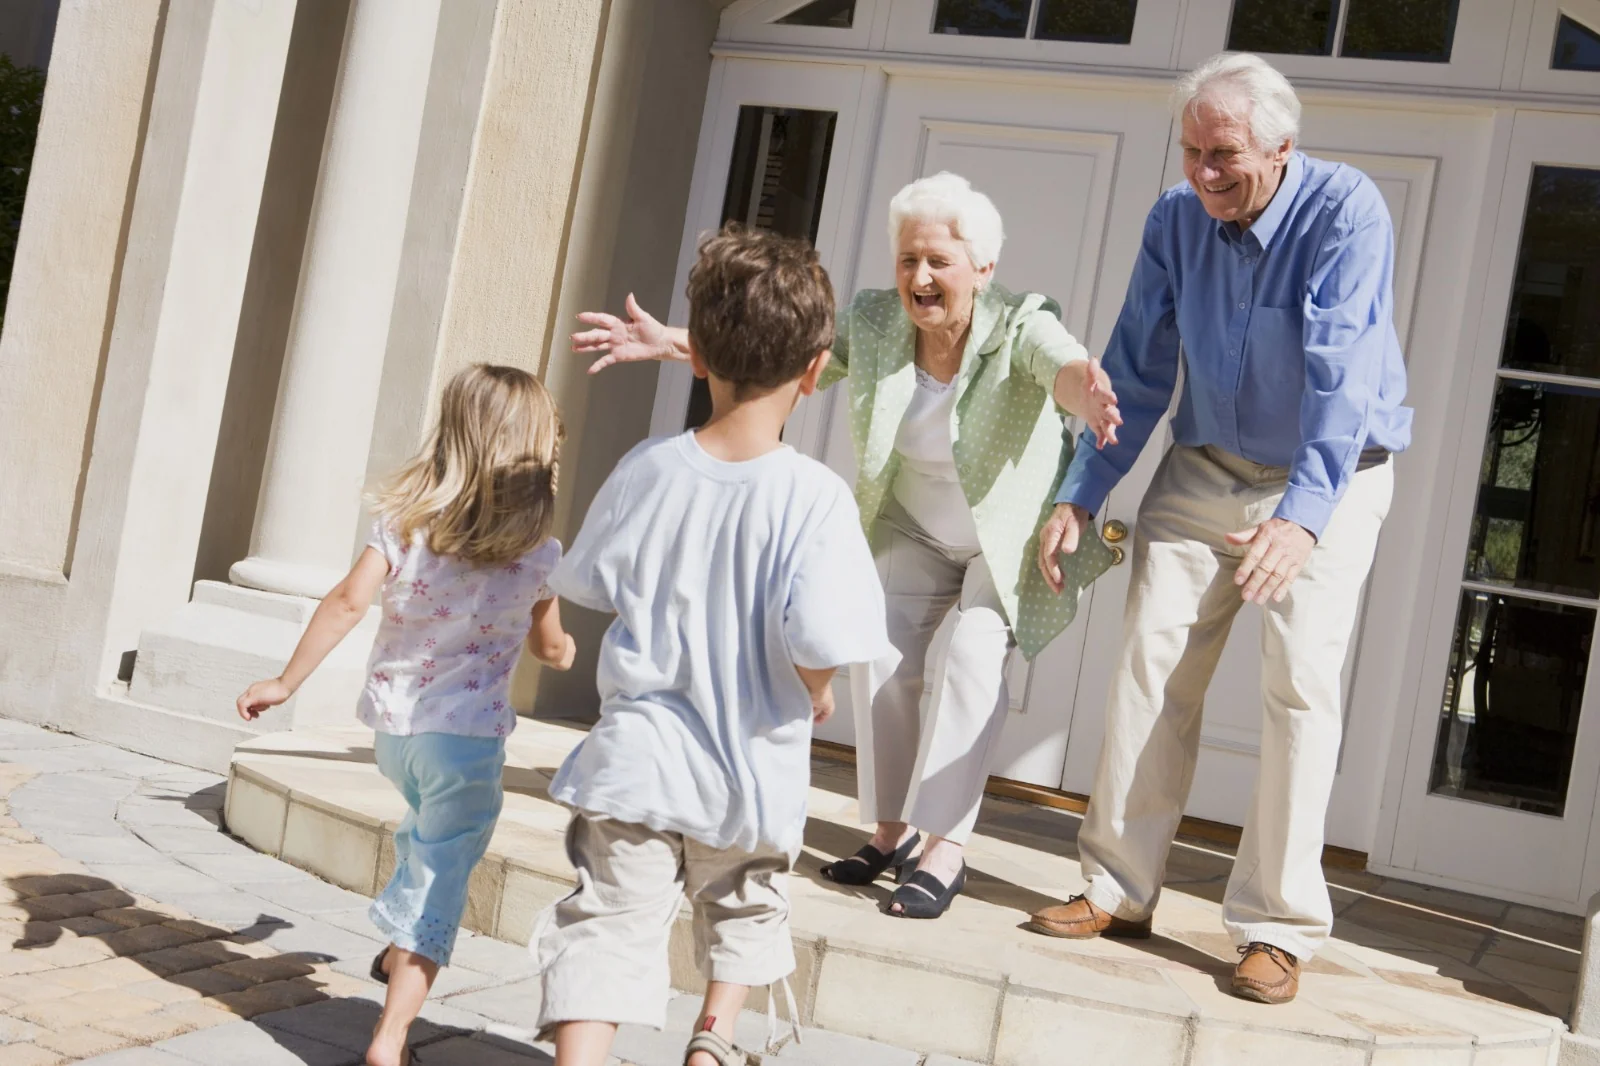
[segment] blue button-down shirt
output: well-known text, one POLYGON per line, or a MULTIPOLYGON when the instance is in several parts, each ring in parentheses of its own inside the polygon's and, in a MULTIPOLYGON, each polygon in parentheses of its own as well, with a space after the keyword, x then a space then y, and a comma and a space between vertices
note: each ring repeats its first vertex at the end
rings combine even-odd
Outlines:
POLYGON ((1187 184, 1168 189, 1151 209, 1121 315, 1103 357, 1124 417, 1118 444, 1099 451, 1086 431, 1056 499, 1098 512, 1115 484, 1130 470, 1170 402, 1178 375, 1180 344, 1184 359, 1184 390, 1172 425, 1176 443, 1191 446, 1213 445, 1256 463, 1289 468, 1288 488, 1275 514, 1320 536, 1366 449, 1400 452, 1409 444, 1412 410, 1402 405, 1407 375, 1392 319, 1393 227, 1380 191, 1360 170, 1292 153, 1279 189, 1268 207, 1247 230, 1211 219, 1187 184))

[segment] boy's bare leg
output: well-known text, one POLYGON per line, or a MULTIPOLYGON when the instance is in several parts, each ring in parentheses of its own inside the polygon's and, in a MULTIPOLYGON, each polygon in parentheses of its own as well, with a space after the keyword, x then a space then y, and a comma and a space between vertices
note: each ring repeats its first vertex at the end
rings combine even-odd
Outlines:
POLYGON ((556 1051, 555 1066, 605 1066, 618 1027, 614 1023, 586 1021, 560 1023, 556 1028, 555 1041, 556 1051))
POLYGON ((367 1066, 402 1066, 406 1062, 405 1049, 410 1026, 419 1014, 439 971, 439 965, 430 958, 390 945, 384 966, 389 978, 385 1003, 365 1059, 367 1066))
MULTIPOLYGON (((747 986, 712 981, 708 985, 701 1012, 694 1027, 695 1032, 702 1031, 709 1016, 712 1020, 711 1030, 731 1043, 733 1043, 735 1023, 743 1007, 749 990, 747 986)), ((697 1052, 688 1059, 686 1066, 719 1066, 716 1060, 705 1052, 697 1052)))

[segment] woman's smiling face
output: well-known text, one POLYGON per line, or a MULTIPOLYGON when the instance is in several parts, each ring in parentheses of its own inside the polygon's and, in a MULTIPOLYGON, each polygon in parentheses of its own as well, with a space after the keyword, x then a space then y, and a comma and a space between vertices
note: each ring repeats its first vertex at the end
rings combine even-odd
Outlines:
POLYGON ((1249 121, 1250 103, 1240 100, 1234 107, 1220 108, 1202 99, 1185 109, 1182 120, 1182 143, 1185 175, 1207 213, 1215 219, 1247 226, 1266 209, 1279 185, 1279 175, 1292 149, 1288 143, 1267 151, 1256 145, 1249 121))
POLYGON ((896 283, 904 307, 916 328, 932 331, 964 327, 970 321, 975 293, 993 274, 992 262, 980 270, 973 266, 965 244, 953 232, 949 223, 910 218, 900 229, 896 260, 896 283))

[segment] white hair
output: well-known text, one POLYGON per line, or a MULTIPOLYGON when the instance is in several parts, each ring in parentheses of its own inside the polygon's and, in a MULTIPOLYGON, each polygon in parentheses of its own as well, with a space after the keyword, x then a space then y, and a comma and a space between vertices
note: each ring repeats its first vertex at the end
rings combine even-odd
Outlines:
POLYGON ((1225 114, 1234 114, 1232 107, 1242 101, 1249 105, 1248 119, 1257 148, 1270 152, 1286 142, 1298 143, 1301 104, 1291 84, 1280 72, 1259 56, 1247 53, 1221 53, 1209 59, 1179 79, 1174 94, 1174 107, 1180 119, 1200 100, 1225 114))
POLYGON ((949 225, 954 236, 962 241, 973 266, 979 270, 996 262, 1004 240, 1001 216, 992 201, 984 194, 975 190, 965 178, 947 171, 911 182, 901 189, 889 203, 888 231, 892 256, 896 255, 903 225, 912 221, 942 222, 949 225))

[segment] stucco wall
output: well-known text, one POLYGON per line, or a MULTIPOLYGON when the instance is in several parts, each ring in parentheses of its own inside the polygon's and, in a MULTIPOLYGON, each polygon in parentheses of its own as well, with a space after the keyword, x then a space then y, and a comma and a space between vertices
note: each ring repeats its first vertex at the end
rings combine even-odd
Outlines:
POLYGON ((227 581, 230 566, 247 556, 274 413, 270 399, 277 395, 348 16, 351 0, 319 0, 297 6, 231 366, 222 420, 225 430, 218 435, 194 575, 195 579, 227 581))
POLYGON ((597 44, 607 4, 604 0, 500 0, 467 186, 466 202, 456 252, 455 269, 441 331, 435 389, 461 367, 476 361, 492 361, 537 368, 541 363, 566 243, 566 229, 597 59, 597 44))
POLYGON ((0 709, 42 717, 51 700, 55 655, 62 628, 77 510, 113 312, 160 28, 161 0, 126 0, 110 7, 87 0, 65 0, 56 29, 53 69, 48 80, 0 351, 0 482, 4 493, 0 519, 0 709))
MULTIPOLYGON (((560 401, 570 437, 563 455, 562 496, 557 529, 569 543, 597 489, 623 454, 647 435, 657 376, 654 365, 616 368, 594 378, 586 375, 587 361, 572 355, 568 338, 579 310, 601 308, 619 311, 630 290, 647 306, 665 307, 670 301, 710 68, 710 47, 716 29, 717 9, 703 0, 613 0, 582 170, 544 380, 560 401)), ((565 603, 562 617, 579 642, 579 659, 571 672, 522 670, 513 698, 519 707, 528 706, 536 686, 538 714, 584 717, 595 710, 594 666, 599 641, 610 618, 565 603)))

